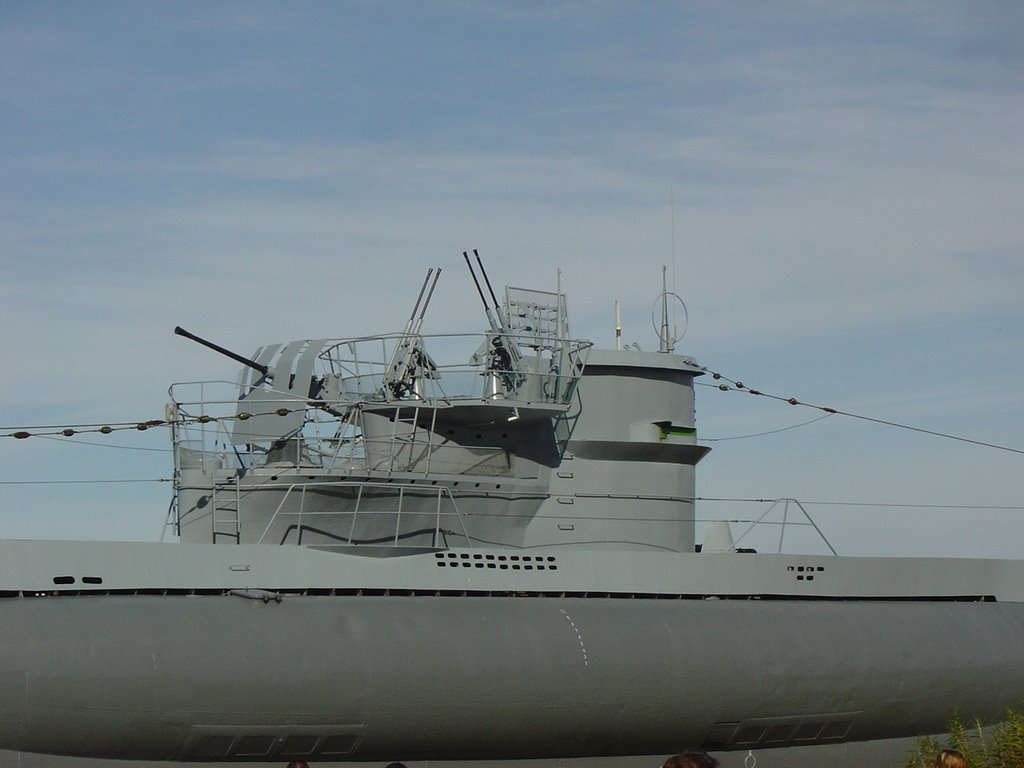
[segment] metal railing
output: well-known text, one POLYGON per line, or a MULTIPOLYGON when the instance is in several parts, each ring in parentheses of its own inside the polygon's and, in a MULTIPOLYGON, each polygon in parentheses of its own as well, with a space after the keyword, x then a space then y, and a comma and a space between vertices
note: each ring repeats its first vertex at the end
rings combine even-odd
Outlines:
POLYGON ((338 400, 374 400, 379 401, 412 400, 506 399, 523 403, 568 404, 585 365, 585 353, 592 346, 590 341, 570 339, 552 339, 548 347, 536 348, 534 336, 525 335, 502 335, 501 343, 535 350, 530 354, 518 353, 520 365, 514 368, 499 362, 493 334, 448 334, 411 336, 393 334, 334 341, 319 354, 328 375, 325 388, 338 400), (466 346, 476 347, 469 363, 439 365, 427 352, 428 343, 436 350, 446 351, 460 346, 464 359, 466 346), (408 382, 391 381, 396 369, 395 360, 405 349, 404 356, 412 360, 400 367, 408 376, 408 382))
POLYGON ((787 526, 794 527, 812 527, 819 538, 828 548, 834 556, 838 554, 823 532, 812 518, 802 503, 795 498, 781 498, 774 501, 763 514, 756 519, 750 525, 733 543, 733 549, 738 548, 741 541, 757 527, 775 525, 779 526, 779 534, 777 550, 778 555, 782 553, 787 526), (798 510, 804 522, 789 520, 791 504, 798 510), (781 507, 781 521, 776 521, 767 519, 772 512, 781 507))
MULTIPOLYGON (((355 539, 356 528, 360 517, 394 516, 393 533, 362 543, 400 545, 403 539, 430 533, 430 549, 450 535, 460 536, 472 546, 460 512, 450 490, 442 486, 428 488, 421 485, 347 481, 322 481, 324 482, 272 483, 262 484, 252 491, 280 490, 284 493, 255 543, 263 544, 281 519, 294 518, 295 526, 288 526, 285 537, 293 530, 297 531, 297 543, 302 544, 304 531, 315 530, 306 522, 312 517, 350 517, 347 535, 315 529, 319 534, 359 547, 360 542, 355 539), (341 504, 329 510, 307 510, 307 492, 318 489, 325 490, 354 489, 351 507, 341 504), (403 513, 406 517, 432 515, 434 522, 431 530, 402 530, 403 513), (394 506, 387 509, 366 509, 363 498, 374 491, 394 500, 394 506), (459 531, 441 523, 449 522, 452 517, 459 531), (427 511, 422 504, 424 500, 431 501, 432 511, 427 511), (419 504, 410 509, 410 500, 413 496, 419 504)), ((228 503, 233 505, 232 516, 225 518, 218 515, 225 509, 215 489, 211 498, 213 535, 232 535, 241 543, 245 515, 239 481, 235 478, 221 489, 220 494, 229 493, 232 497, 228 503), (235 527, 233 533, 219 530, 224 524, 235 527)), ((381 502, 378 495, 374 501, 381 502)))

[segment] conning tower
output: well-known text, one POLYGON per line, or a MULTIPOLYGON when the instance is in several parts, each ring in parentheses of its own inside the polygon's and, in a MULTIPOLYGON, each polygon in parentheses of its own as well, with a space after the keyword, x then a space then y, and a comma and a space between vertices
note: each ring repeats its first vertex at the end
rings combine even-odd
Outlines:
POLYGON ((615 549, 659 548, 681 551, 694 551, 695 464, 711 449, 696 444, 693 379, 703 373, 692 359, 669 353, 622 350, 592 350, 569 412, 564 416, 560 436, 564 449, 561 462, 551 475, 550 495, 526 531, 525 546, 553 544, 615 549))
POLYGON ((499 302, 477 258, 483 285, 466 255, 490 327, 484 334, 431 336, 420 333, 423 317, 439 273, 428 273, 405 330, 398 334, 335 340, 323 339, 268 345, 248 359, 179 329, 181 333, 245 365, 234 395, 211 397, 217 386, 207 383, 172 386, 172 413, 182 418, 175 432, 177 532, 186 542, 294 544, 368 551, 382 548, 414 550, 459 547, 540 548, 555 545, 596 549, 693 551, 695 465, 709 449, 696 445, 693 380, 701 371, 692 359, 673 354, 663 335, 662 351, 592 350, 590 342, 571 338, 564 294, 508 287, 499 302), (469 346, 469 361, 433 355, 469 346))

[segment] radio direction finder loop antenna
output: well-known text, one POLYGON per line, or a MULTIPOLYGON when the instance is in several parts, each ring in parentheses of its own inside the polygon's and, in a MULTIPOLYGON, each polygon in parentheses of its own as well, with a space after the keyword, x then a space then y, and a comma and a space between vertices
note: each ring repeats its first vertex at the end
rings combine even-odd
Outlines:
POLYGON ((652 325, 659 339, 659 351, 663 353, 672 353, 677 342, 685 335, 688 324, 688 312, 685 304, 680 296, 674 292, 668 291, 666 283, 666 269, 663 265, 663 291, 655 300, 652 306, 652 325), (673 299, 682 308, 682 331, 678 330, 677 324, 678 316, 672 303, 673 299), (673 308, 671 327, 669 322, 670 304, 673 308))

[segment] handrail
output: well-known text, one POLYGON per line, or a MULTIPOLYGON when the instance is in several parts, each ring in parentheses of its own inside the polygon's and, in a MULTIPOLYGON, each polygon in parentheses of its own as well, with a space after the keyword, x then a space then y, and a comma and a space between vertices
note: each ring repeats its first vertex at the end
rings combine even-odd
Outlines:
MULTIPOLYGON (((264 544, 268 535, 280 516, 297 515, 299 519, 299 544, 302 536, 302 519, 304 514, 352 514, 352 519, 348 539, 352 540, 358 515, 396 515, 394 545, 398 545, 401 532, 400 526, 406 492, 416 492, 422 496, 434 495, 436 499, 434 545, 436 545, 441 532, 440 520, 443 515, 454 515, 462 529, 462 534, 471 547, 473 546, 450 488, 444 486, 428 487, 411 483, 382 483, 358 481, 326 481, 322 482, 284 483, 270 483, 261 485, 259 489, 284 488, 284 494, 256 544, 264 544), (305 511, 305 494, 307 489, 317 487, 350 487, 358 489, 354 507, 350 510, 315 513, 305 511), (368 488, 377 488, 398 492, 398 507, 393 510, 360 510, 363 491, 368 488), (298 511, 285 511, 285 505, 295 489, 299 489, 300 498, 298 511), (446 498, 452 508, 451 512, 442 512, 442 498, 446 498)), ((241 504, 238 508, 238 525, 241 526, 241 504)))
POLYGON ((794 498, 780 498, 773 501, 766 511, 751 524, 732 544, 733 549, 737 548, 741 540, 745 538, 757 525, 780 525, 780 529, 777 553, 781 555, 784 542, 785 530, 787 526, 812 526, 822 541, 828 548, 834 557, 839 555, 828 540, 824 533, 815 522, 801 502, 794 498), (789 507, 791 503, 797 507, 808 523, 796 523, 788 521, 789 507), (768 515, 781 504, 782 506, 782 519, 780 523, 764 520, 768 515))

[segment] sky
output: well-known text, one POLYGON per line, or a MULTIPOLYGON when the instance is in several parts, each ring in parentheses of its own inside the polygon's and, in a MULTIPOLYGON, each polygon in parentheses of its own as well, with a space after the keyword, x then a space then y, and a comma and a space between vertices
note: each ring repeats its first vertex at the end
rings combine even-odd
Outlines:
MULTIPOLYGON (((629 2, 43 2, 0 6, 0 538, 160 539, 171 497, 169 436, 164 428, 62 439, 8 437, 19 429, 162 419, 170 382, 236 378, 235 365, 171 333, 176 324, 244 353, 269 342, 400 330, 428 266, 444 269, 424 330, 482 331, 483 319, 460 252, 478 247, 494 283, 553 289, 560 269, 574 335, 613 346, 614 301, 622 302, 625 341, 656 349, 650 309, 661 290, 662 264, 687 308, 688 324, 677 349, 713 371, 767 393, 1003 447, 986 447, 838 415, 808 424, 823 412, 698 385, 698 436, 714 449, 698 468, 699 519, 729 519, 736 537, 768 506, 742 499, 798 499, 840 554, 1021 557, 1024 512, 1024 6, 1013 2, 804 3, 629 2)), ((807 526, 788 529, 786 546, 814 548, 807 526)), ((761 549, 777 547, 776 526, 754 532, 761 549)))

